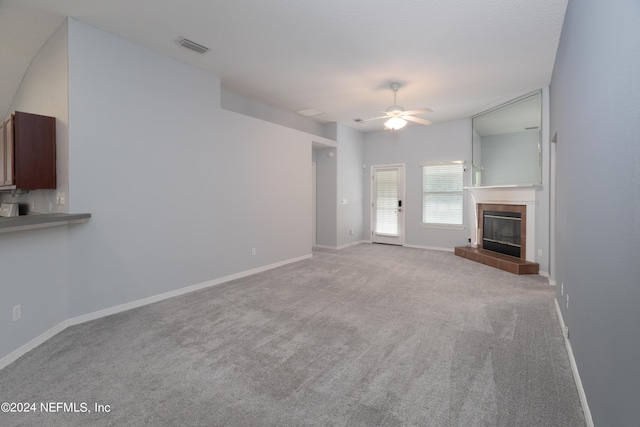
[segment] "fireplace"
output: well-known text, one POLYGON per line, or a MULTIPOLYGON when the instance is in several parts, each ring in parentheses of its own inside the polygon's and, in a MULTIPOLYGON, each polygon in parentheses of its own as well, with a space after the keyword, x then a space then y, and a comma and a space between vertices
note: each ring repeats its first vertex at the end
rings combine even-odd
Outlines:
POLYGON ((459 246, 454 249, 455 254, 466 259, 516 274, 539 274, 539 264, 535 262, 536 210, 538 186, 508 186, 506 187, 474 187, 468 188, 475 205, 477 216, 472 225, 471 244, 467 246, 459 246), (493 243, 498 243, 509 248, 513 252, 508 255, 495 251, 495 247, 491 247, 493 243), (483 239, 486 229, 487 239, 483 239))
POLYGON ((496 204, 478 204, 478 209, 479 247, 488 250, 516 257, 517 258, 526 259, 526 206, 522 205, 496 204))
POLYGON ((484 210, 483 225, 482 248, 490 250, 519 258, 521 250, 521 214, 517 212, 505 212, 484 210))

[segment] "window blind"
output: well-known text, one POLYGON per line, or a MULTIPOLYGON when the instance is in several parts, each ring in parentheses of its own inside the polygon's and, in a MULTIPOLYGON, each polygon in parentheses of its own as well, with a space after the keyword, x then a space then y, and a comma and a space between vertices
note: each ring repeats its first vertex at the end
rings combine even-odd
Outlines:
POLYGON ((453 163, 435 164, 431 164, 423 165, 423 223, 428 224, 459 225, 463 225, 463 182, 464 164, 461 162, 451 162, 453 163))
POLYGON ((398 172, 394 170, 383 171, 376 171, 375 177, 376 181, 376 234, 380 234, 394 236, 398 236, 398 172))

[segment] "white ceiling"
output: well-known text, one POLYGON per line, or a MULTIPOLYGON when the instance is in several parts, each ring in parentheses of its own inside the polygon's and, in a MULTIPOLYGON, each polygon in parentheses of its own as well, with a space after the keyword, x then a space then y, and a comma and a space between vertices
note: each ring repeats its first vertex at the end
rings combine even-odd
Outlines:
POLYGON ((428 107, 435 112, 420 116, 436 122, 466 118, 492 106, 549 84, 568 0, 179 0, 0 0, 0 112, 6 111, 31 58, 67 15, 220 76, 224 89, 286 111, 312 108, 322 111, 314 120, 322 122, 341 122, 361 130, 382 130, 382 121, 357 124, 352 120, 372 118, 393 103, 389 83, 396 80, 403 85, 398 93, 398 104, 408 109, 428 107), (177 40, 186 37, 211 49, 201 56, 178 45, 177 40))

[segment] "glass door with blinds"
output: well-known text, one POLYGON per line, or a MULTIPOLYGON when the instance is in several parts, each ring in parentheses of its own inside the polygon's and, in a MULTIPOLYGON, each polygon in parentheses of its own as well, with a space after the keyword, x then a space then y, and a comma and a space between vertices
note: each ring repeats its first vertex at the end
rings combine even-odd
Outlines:
POLYGON ((372 166, 372 242, 389 244, 404 245, 404 186, 405 174, 404 165, 395 165, 391 166, 372 166))

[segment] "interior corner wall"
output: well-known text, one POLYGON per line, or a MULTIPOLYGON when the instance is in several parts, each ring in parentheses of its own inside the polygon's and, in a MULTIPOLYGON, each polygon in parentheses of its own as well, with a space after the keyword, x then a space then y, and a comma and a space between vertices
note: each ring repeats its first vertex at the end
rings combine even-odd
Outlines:
POLYGON ((267 121, 318 136, 323 136, 323 125, 313 121, 299 114, 293 112, 283 111, 270 106, 226 90, 221 90, 221 107, 224 109, 267 121))
POLYGON ((571 345, 594 423, 599 426, 633 426, 640 420, 640 370, 637 365, 640 358, 640 264, 637 257, 640 250, 640 146, 637 139, 640 134, 640 44, 640 4, 634 0, 607 2, 596 0, 569 0, 551 83, 551 135, 557 134, 557 224, 556 228, 557 282, 563 285, 564 296, 557 290, 563 317, 569 329, 571 345), (569 308, 565 303, 566 294, 570 295, 569 308))
POLYGON ((337 148, 333 147, 330 148, 315 150, 317 181, 316 193, 317 195, 317 202, 316 231, 317 229, 316 244, 319 246, 324 246, 334 248, 338 246, 337 234, 338 214, 337 210, 338 172, 337 157, 339 153, 337 148))
POLYGON ((551 179, 551 153, 552 147, 549 132, 550 127, 549 122, 550 118, 549 103, 549 86, 542 88, 542 131, 540 136, 541 152, 541 187, 537 190, 536 223, 536 239, 535 244, 536 254, 535 261, 539 263, 539 267, 540 273, 548 275, 550 283, 555 283, 555 271, 552 270, 551 259, 552 254, 550 233, 552 217, 550 196, 553 192, 551 186, 555 184, 551 179))
POLYGON ((337 159, 337 246, 339 247, 358 242, 363 241, 363 182, 366 171, 362 166, 364 161, 363 144, 363 133, 344 125, 338 125, 337 141, 339 149, 339 154, 337 159))
POLYGON ((66 19, 62 24, 57 28, 32 59, 15 94, 10 106, 10 112, 18 111, 54 117, 56 118, 56 182, 57 186, 56 190, 34 190, 15 198, 0 192, 0 200, 16 202, 28 205, 31 212, 48 213, 67 212, 67 205, 58 205, 55 200, 58 193, 68 196, 68 102, 67 60, 68 56, 67 41, 68 32, 66 19))
MULTIPOLYGON (((409 126, 397 132, 383 131, 366 133, 364 137, 364 162, 367 166, 367 177, 373 165, 405 164, 406 174, 404 210, 405 214, 405 245, 442 249, 453 251, 454 247, 466 245, 470 227, 468 209, 464 208, 464 219, 465 229, 453 229, 429 227, 422 226, 422 170, 419 164, 465 160, 468 166, 463 185, 470 185, 472 145, 472 133, 471 118, 454 121, 434 124, 430 126, 409 126)), ((371 178, 364 180, 364 232, 369 233, 371 229, 370 211, 371 201, 371 178)), ((473 202, 465 194, 466 205, 473 202)))
POLYGON ((315 136, 220 108, 220 82, 218 77, 78 21, 69 19, 69 68, 70 172, 71 211, 93 213, 88 223, 69 228, 69 313, 74 317, 262 267, 311 255, 311 142, 315 136))
MULTIPOLYGON (((2 276, 0 280, 0 312, 3 319, 0 324, 0 359, 8 355, 67 319, 68 299, 68 240, 65 226, 46 229, 5 233, 0 235, 0 269, 2 276), (12 306, 21 305, 21 319, 15 322, 11 321, 12 306)), ((11 111, 20 111, 57 117, 57 178, 60 191, 67 191, 68 104, 67 91, 67 25, 65 21, 52 35, 33 58, 11 103, 11 111)), ((40 190, 15 198, 8 195, 2 196, 7 200, 22 203, 35 204, 36 211, 49 212, 49 202, 55 201, 55 191, 40 190)), ((59 207, 53 205, 53 212, 59 207)))

